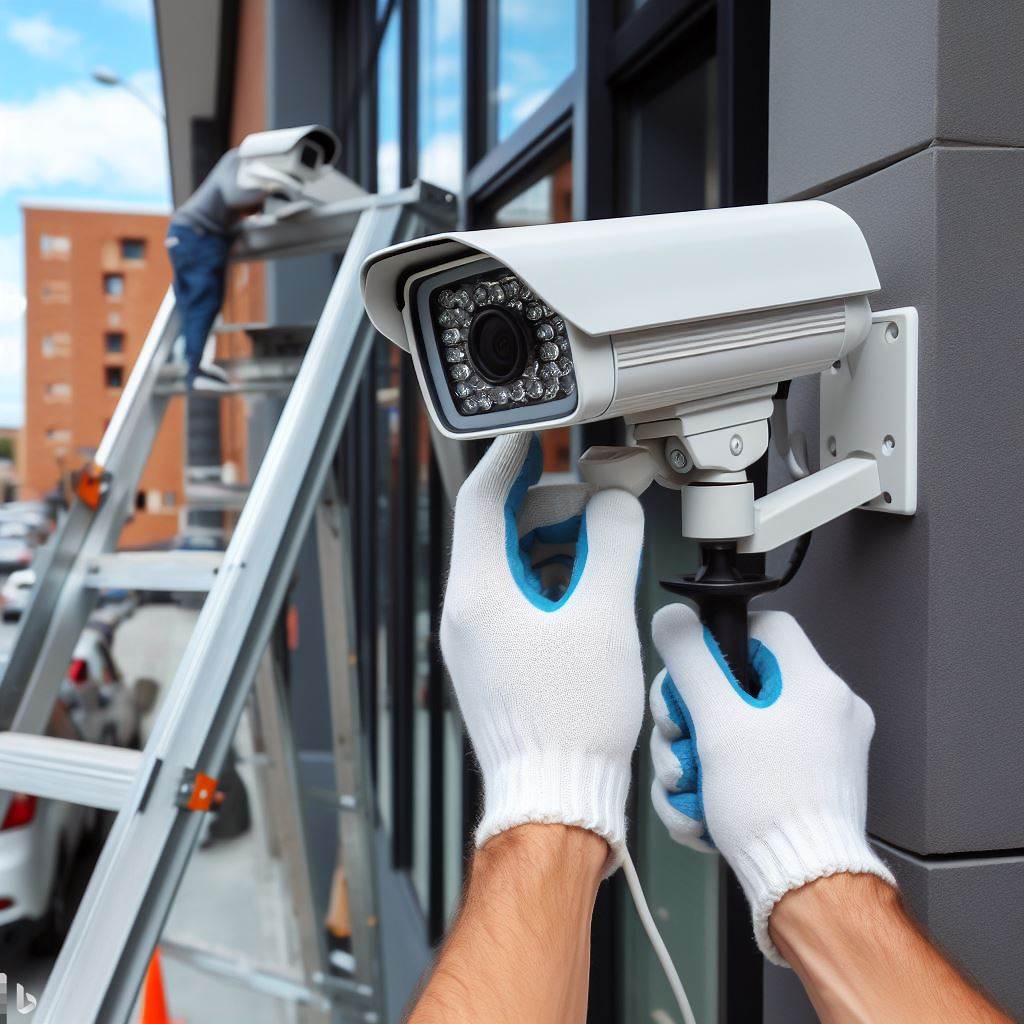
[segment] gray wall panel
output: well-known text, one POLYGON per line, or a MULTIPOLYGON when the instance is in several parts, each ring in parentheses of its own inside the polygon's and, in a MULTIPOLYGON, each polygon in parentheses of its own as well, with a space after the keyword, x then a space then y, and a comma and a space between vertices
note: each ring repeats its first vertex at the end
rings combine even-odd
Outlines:
MULTIPOLYGON (((1014 668, 1024 660, 1020 610, 1024 596, 1024 543, 1020 529, 1024 411, 1019 384, 1024 377, 1024 285, 1018 256, 1024 229, 1024 150, 941 146, 920 153, 824 197, 847 210, 863 228, 876 261, 884 291, 871 302, 876 309, 913 303, 921 314, 920 423, 920 512, 911 520, 857 512, 817 532, 801 576, 777 602, 797 614, 827 658, 875 708, 878 725, 872 752, 870 830, 895 845, 925 854, 1024 848, 1024 743, 1024 689, 1014 668)), ((797 423, 816 437, 816 389, 804 381, 794 391, 797 423)))
POLYGON ((857 0, 851 3, 822 4, 819 0, 776 0, 772 4, 769 171, 771 200, 820 192, 937 140, 1024 146, 1024 67, 1019 58, 1019 42, 1024 34, 1024 5, 998 0, 964 3, 960 0, 857 0))
MULTIPOLYGON (((881 844, 878 850, 893 870, 910 913, 961 970, 1001 1005, 1016 1020, 1024 1020, 1024 973, 1021 969, 1020 936, 1024 935, 1024 858, 1017 857, 932 861, 923 861, 881 844)), ((766 964, 764 1024, 812 1024, 817 1018, 794 972, 766 964)))

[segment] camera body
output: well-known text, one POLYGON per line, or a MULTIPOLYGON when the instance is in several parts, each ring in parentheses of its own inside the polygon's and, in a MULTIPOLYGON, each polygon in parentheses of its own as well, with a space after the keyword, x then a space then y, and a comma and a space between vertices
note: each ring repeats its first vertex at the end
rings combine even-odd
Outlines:
POLYGON ((803 375, 822 373, 866 339, 872 315, 866 295, 880 287, 868 247, 856 223, 838 208, 818 200, 777 205, 444 234, 389 248, 367 258, 362 269, 364 297, 370 318, 381 333, 410 352, 433 423, 447 437, 467 439, 624 416, 631 423, 656 420, 679 408, 724 395, 754 392, 803 375))
POLYGON ((327 128, 316 124, 250 134, 239 145, 240 162, 237 174, 237 183, 242 188, 284 193, 289 199, 298 199, 305 188, 329 170, 339 155, 340 143, 336 135, 327 128))

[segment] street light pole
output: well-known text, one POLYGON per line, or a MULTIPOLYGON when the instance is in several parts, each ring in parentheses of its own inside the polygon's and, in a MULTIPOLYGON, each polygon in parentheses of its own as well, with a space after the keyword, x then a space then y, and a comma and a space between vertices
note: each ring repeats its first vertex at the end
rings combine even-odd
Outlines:
POLYGON ((122 88, 133 96, 140 102, 155 116, 162 122, 166 123, 166 116, 163 110, 154 105, 142 90, 112 70, 102 67, 96 67, 91 73, 91 77, 98 83, 106 86, 122 88))

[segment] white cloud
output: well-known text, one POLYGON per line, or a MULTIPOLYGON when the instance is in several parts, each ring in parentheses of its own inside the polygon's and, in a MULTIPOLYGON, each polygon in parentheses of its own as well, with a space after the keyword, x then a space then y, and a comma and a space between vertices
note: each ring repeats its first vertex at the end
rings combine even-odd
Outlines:
MULTIPOLYGON (((75 185, 109 196, 166 194, 169 190, 164 125, 138 99, 122 89, 83 83, 43 92, 24 102, 0 103, 0 195, 13 189, 36 190, 75 185)), ((151 72, 135 77, 132 83, 153 96, 155 79, 151 72)))
MULTIPOLYGON (((0 331, 5 331, 13 324, 20 322, 25 310, 25 302, 22 273, 22 244, 20 235, 0 237, 0 331)), ((0 368, 4 365, 0 360, 0 368)))
POLYGON ((125 14, 138 20, 150 20, 153 13, 153 0, 104 0, 105 6, 116 12, 125 14))
POLYGON ((399 147, 396 141, 390 140, 380 144, 378 148, 377 169, 377 184, 379 192, 384 193, 397 190, 399 186, 399 147))
POLYGON ((72 30, 55 25, 46 14, 41 14, 37 16, 11 19, 7 29, 7 38, 33 56, 46 60, 57 60, 62 58, 81 41, 79 35, 72 30))
POLYGON ((22 273, 22 243, 20 235, 0 236, 0 426, 19 426, 23 420, 24 360, 24 316, 25 302, 22 273))
POLYGON ((457 192, 462 178, 462 161, 461 138, 458 133, 439 133, 429 140, 420 155, 419 174, 425 181, 457 192))

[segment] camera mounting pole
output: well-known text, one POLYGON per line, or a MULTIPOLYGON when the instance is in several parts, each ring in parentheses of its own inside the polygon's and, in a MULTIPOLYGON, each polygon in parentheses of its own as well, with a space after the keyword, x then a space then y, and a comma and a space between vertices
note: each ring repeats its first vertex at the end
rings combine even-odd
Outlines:
POLYGON ((874 313, 866 342, 820 376, 820 469, 757 499, 746 472, 767 450, 775 386, 762 387, 687 403, 626 420, 632 447, 591 447, 579 460, 582 479, 601 487, 619 486, 639 496, 653 481, 682 492, 682 535, 701 543, 702 564, 694 574, 663 580, 663 587, 694 600, 742 686, 756 688, 747 664, 747 605, 752 598, 776 589, 790 579, 743 575, 738 568, 738 555, 765 552, 808 535, 813 529, 857 508, 912 516, 917 508, 917 371, 918 325, 916 309, 910 307, 874 313))

